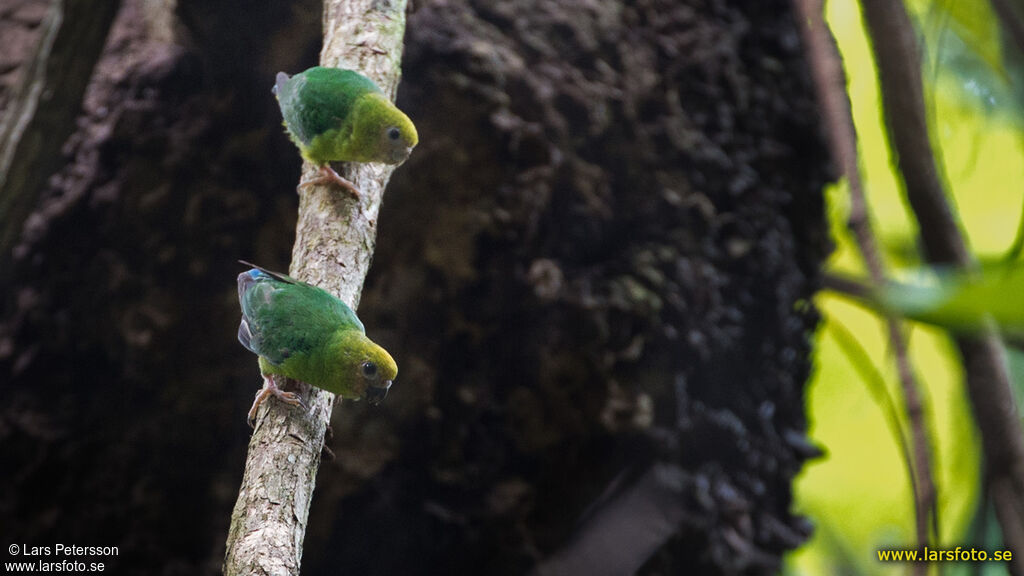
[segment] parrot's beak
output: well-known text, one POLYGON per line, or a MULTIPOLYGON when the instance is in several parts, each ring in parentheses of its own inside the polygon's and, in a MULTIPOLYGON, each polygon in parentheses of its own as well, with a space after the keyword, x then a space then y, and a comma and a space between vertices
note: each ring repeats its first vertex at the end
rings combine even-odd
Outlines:
POLYGON ((366 391, 366 396, 368 403, 374 406, 378 405, 386 398, 389 389, 393 382, 389 380, 384 382, 384 386, 369 386, 366 391))
POLYGON ((411 153, 413 147, 408 146, 403 149, 397 150, 393 153, 393 164, 397 166, 401 165, 407 160, 411 153))

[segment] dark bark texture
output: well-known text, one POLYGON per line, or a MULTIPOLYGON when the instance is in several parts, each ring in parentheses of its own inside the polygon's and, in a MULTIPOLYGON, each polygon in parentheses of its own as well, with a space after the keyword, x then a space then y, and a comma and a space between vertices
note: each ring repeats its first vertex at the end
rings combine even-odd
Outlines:
MULTIPOLYGON (((798 33, 786 0, 508 1, 422 0, 409 16, 399 102, 420 128, 421 145, 392 178, 380 216, 377 252, 359 311, 370 335, 395 354, 400 375, 384 406, 345 403, 337 408, 309 519, 303 574, 522 574, 598 533, 614 541, 597 548, 617 558, 632 555, 643 574, 767 574, 810 533, 808 522, 791 514, 791 479, 815 449, 805 440, 804 391, 816 313, 809 301, 829 245, 821 191, 830 171, 798 33), (673 483, 657 500, 675 528, 652 556, 632 532, 652 507, 640 505, 621 533, 585 529, 609 510, 628 516, 654 478, 673 483)), ((0 339, 0 537, 5 541, 120 545, 119 574, 217 574, 249 433, 244 416, 260 383, 254 359, 235 342, 237 257, 284 270, 293 241, 299 157, 284 135, 269 86, 276 70, 297 71, 315 62, 320 35, 319 2, 179 1, 174 40, 142 26, 147 4, 126 0, 57 173, 25 228, 0 339)))

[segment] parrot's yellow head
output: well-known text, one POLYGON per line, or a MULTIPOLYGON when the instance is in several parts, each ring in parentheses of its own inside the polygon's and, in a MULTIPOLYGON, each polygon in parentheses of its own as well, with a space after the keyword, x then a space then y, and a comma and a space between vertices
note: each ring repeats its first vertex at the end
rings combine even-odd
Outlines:
POLYGON ((366 106, 366 110, 356 114, 355 133, 359 139, 365 139, 364 144, 368 150, 373 150, 374 160, 395 165, 400 164, 408 158, 412 150, 418 143, 418 133, 411 120, 382 94, 373 93, 367 95, 362 104, 366 106))
POLYGON ((338 352, 336 356, 341 365, 329 368, 329 372, 335 376, 333 386, 327 389, 345 398, 354 399, 366 398, 370 404, 376 405, 384 400, 398 372, 397 364, 388 352, 358 331, 347 330, 336 345, 338 352))
POLYGON ((392 384, 397 375, 397 364, 387 351, 370 341, 371 346, 366 352, 364 360, 358 366, 358 377, 363 386, 365 396, 371 405, 376 405, 385 399, 392 384))

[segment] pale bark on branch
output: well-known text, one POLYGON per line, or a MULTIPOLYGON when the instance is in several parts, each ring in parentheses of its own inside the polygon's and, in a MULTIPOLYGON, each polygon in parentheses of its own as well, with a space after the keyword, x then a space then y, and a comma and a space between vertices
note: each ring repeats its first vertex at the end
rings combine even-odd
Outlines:
MULTIPOLYGON (((301 385, 299 391, 312 410, 307 413, 270 400, 261 411, 249 447, 244 476, 231 521, 224 569, 225 575, 271 575, 298 574, 306 525, 326 430, 335 396, 325 391, 301 385)), ((383 193, 394 167, 377 164, 347 166, 343 175, 356 184, 362 194, 359 203, 335 188, 318 186, 300 190, 299 214, 290 274, 328 290, 356 309, 375 244, 375 224, 383 193)), ((393 98, 398 83, 405 25, 406 0, 328 0, 324 6, 324 47, 321 53, 321 65, 358 70, 373 80, 393 98)), ((306 164, 303 175, 308 179, 315 169, 306 164)))

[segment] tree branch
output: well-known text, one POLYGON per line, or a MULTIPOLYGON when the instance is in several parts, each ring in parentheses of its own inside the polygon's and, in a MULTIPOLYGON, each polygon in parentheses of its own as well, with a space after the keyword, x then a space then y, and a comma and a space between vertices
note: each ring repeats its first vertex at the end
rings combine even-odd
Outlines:
MULTIPOLYGON (((307 414, 275 402, 266 402, 251 440, 244 475, 229 530, 224 571, 226 575, 261 575, 298 574, 306 525, 326 428, 332 411, 333 394, 301 384, 298 389, 312 410, 307 414)), ((327 289, 355 309, 372 256, 376 237, 375 222, 384 189, 394 167, 377 164, 348 165, 344 175, 361 190, 361 205, 330 187, 312 187, 301 190, 297 230, 290 271, 291 275, 327 289)), ((327 0, 324 6, 325 41, 321 56, 322 65, 355 69, 371 78, 393 98, 400 76, 400 65, 405 25, 406 0, 327 0)), ((306 164, 303 171, 308 178, 316 168, 306 164)))
POLYGON ((81 106, 83 96, 120 4, 120 0, 54 0, 42 25, 40 40, 24 72, 22 80, 0 124, 0 269, 10 270, 12 251, 21 237, 24 221, 31 212, 47 179, 60 165, 62 146, 72 131, 81 106))
POLYGON ((969 266, 972 261, 960 231, 959 224, 949 205, 929 137, 916 36, 903 3, 889 0, 865 0, 860 4, 870 34, 881 87, 884 110, 891 143, 905 187, 905 193, 919 223, 923 250, 928 261, 933 263, 969 266))
MULTIPOLYGON (((824 113, 831 150, 849 184, 851 206, 848 224, 867 268, 872 284, 876 287, 885 284, 885 272, 867 209, 867 203, 860 176, 860 166, 855 128, 847 94, 840 55, 823 19, 823 0, 793 0, 794 9, 799 18, 820 105, 824 113)), ((908 346, 901 329, 901 319, 891 314, 886 317, 887 329, 896 360, 911 432, 913 460, 906 462, 915 498, 915 522, 918 548, 929 544, 929 517, 937 523, 936 493, 931 464, 932 448, 917 379, 909 359, 908 346)), ((915 566, 916 573, 925 574, 928 566, 915 566)))
MULTIPOLYGON (((944 190, 928 133, 917 42, 910 20, 903 3, 890 0, 862 0, 861 7, 872 41, 892 148, 898 160, 908 201, 918 221, 925 255, 929 262, 971 268, 974 264, 944 190)), ((990 326, 977 336, 961 336, 956 339, 965 366, 967 386, 977 424, 981 433, 986 469, 1006 546, 1014 550, 1024 550, 1024 435, 1012 391, 1003 345, 994 327, 990 326)), ((1024 574, 1024 562, 1015 559, 1009 569, 1015 574, 1024 574)))

